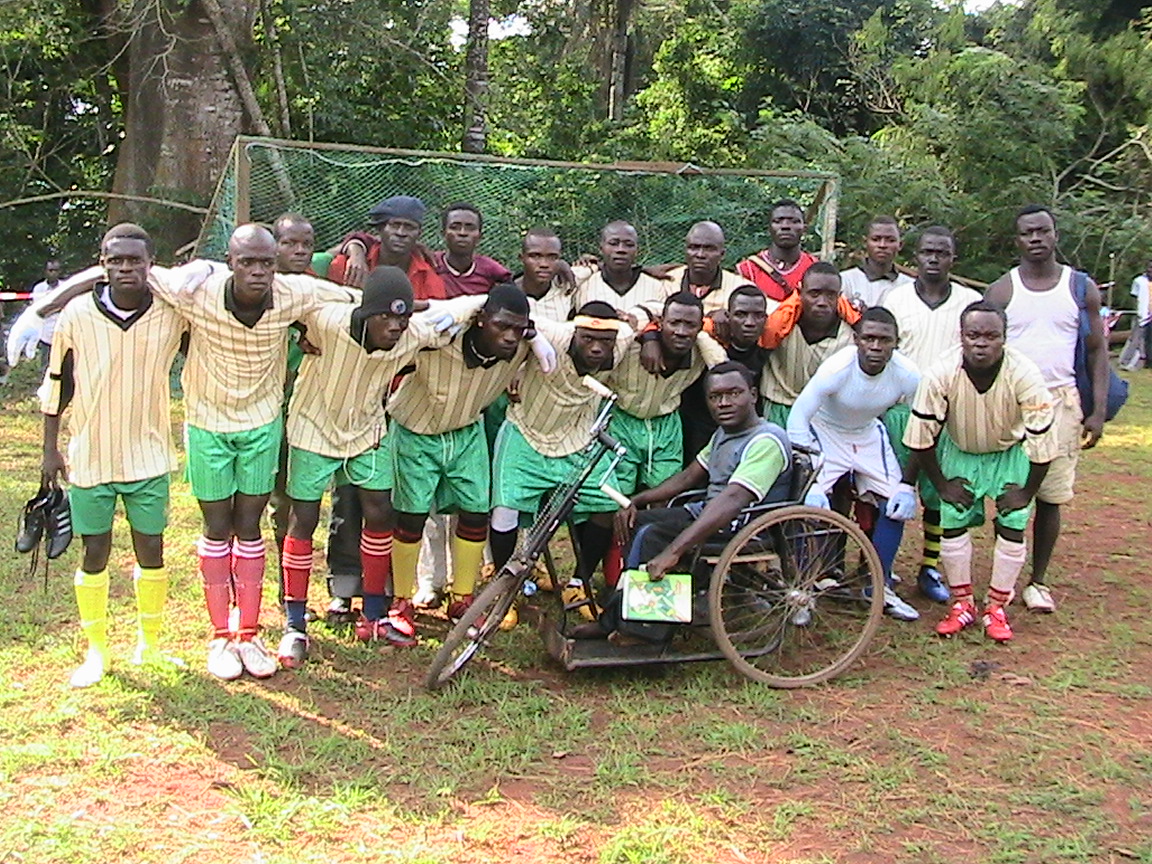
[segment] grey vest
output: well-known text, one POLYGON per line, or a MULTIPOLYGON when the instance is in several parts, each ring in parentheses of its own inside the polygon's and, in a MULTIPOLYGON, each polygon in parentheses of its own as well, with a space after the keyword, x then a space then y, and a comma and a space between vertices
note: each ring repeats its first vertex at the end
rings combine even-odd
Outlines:
POLYGON ((785 467, 761 502, 775 502, 787 500, 790 490, 793 467, 790 442, 785 431, 775 424, 761 418, 758 423, 749 429, 738 433, 729 433, 719 427, 712 437, 707 469, 709 481, 705 502, 710 501, 725 489, 739 464, 746 448, 752 440, 766 433, 776 438, 782 445, 786 455, 785 467))

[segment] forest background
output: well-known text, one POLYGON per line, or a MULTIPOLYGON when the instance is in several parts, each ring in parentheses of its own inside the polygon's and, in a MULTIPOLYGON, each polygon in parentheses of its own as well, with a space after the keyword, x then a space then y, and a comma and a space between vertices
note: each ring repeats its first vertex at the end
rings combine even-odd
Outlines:
MULTIPOLYGON (((0 274, 7 288, 28 283, 48 256, 60 255, 67 269, 89 263, 107 221, 140 220, 158 237, 162 259, 194 238, 233 139, 238 132, 309 140, 577 161, 660 160, 714 167, 830 170, 843 177, 838 242, 850 252, 872 213, 894 213, 910 231, 940 222, 958 231, 963 275, 990 281, 1012 261, 1011 216, 1023 202, 1044 202, 1059 213, 1062 256, 1102 281, 1132 279, 1152 252, 1152 4, 1118 0, 1024 0, 975 11, 926 0, 374 0, 5 0, 0 6, 0 274)), ((349 213, 349 228, 364 215, 349 213)))

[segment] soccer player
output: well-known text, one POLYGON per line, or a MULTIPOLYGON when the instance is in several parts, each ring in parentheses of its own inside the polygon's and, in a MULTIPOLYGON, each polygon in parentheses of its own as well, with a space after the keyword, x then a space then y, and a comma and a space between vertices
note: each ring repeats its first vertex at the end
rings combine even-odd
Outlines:
POLYGON ((790 199, 782 199, 773 204, 770 212, 769 231, 772 242, 767 248, 740 262, 736 268, 739 275, 749 280, 762 290, 769 299, 779 303, 797 291, 806 272, 817 260, 814 256, 803 250, 801 244, 806 228, 804 212, 798 203, 790 199))
POLYGON ((989 286, 984 298, 1004 308, 1008 318, 1007 342, 1037 364, 1053 397, 1057 453, 1036 496, 1031 578, 1022 595, 1026 606, 1036 612, 1053 612, 1056 606, 1044 580, 1061 529, 1061 506, 1072 500, 1079 450, 1093 448, 1102 436, 1106 409, 1108 374, 1107 343, 1100 314, 1101 296, 1096 284, 1088 279, 1084 304, 1090 328, 1086 341, 1086 367, 1094 383, 1095 406, 1084 417, 1074 371, 1074 355, 1079 336, 1080 309, 1072 292, 1073 269, 1056 261, 1058 234, 1053 213, 1040 205, 1028 205, 1016 217, 1016 243, 1021 255, 1020 264, 989 286))
POLYGON ((843 271, 841 275, 843 293, 859 307, 871 307, 883 305, 884 299, 888 292, 902 285, 912 283, 912 278, 900 272, 895 265, 895 258, 902 246, 902 238, 897 221, 893 216, 881 215, 873 218, 868 225, 864 239, 865 257, 859 266, 843 271))
POLYGON ((64 308, 56 328, 42 405, 44 416, 43 475, 50 484, 66 472, 71 483, 71 506, 74 529, 82 538, 83 558, 74 581, 81 627, 88 642, 86 658, 71 676, 72 687, 87 687, 100 682, 110 664, 107 639, 108 571, 116 497, 123 499, 136 558, 134 577, 137 611, 137 646, 132 659, 135 664, 165 660, 158 647, 168 584, 163 557, 163 533, 166 526, 170 474, 177 466, 171 441, 169 373, 186 325, 172 306, 155 301, 147 283, 152 260, 152 240, 140 226, 124 223, 111 228, 102 239, 100 261, 105 273, 92 294, 64 308), (68 462, 58 450, 61 414, 70 407, 68 462))
POLYGON ((161 297, 174 304, 191 327, 188 357, 182 376, 186 405, 188 478, 204 518, 204 532, 198 543, 198 557, 213 634, 208 651, 208 672, 229 681, 245 672, 262 679, 274 674, 278 664, 257 636, 266 552, 259 521, 274 483, 283 428, 282 409, 288 328, 316 309, 324 282, 303 275, 275 275, 276 242, 267 228, 242 224, 230 237, 228 256, 231 272, 215 273, 189 297, 160 285, 161 297), (235 632, 229 620, 233 602, 238 613, 235 632))
MULTIPOLYGON (((617 512, 616 531, 623 537, 635 533, 629 555, 629 567, 645 564, 650 579, 657 582, 679 565, 680 560, 699 545, 727 530, 740 511, 756 502, 784 500, 788 492, 792 467, 791 446, 783 429, 760 418, 755 411, 756 387, 754 375, 739 363, 727 361, 711 368, 704 376, 709 407, 719 427, 710 442, 692 464, 653 489, 640 492, 632 498, 632 506, 617 512), (671 508, 666 503, 682 492, 707 487, 705 500, 671 508)), ((619 591, 607 602, 605 612, 594 624, 573 629, 574 637, 605 636, 622 643, 636 637, 650 639, 668 634, 667 628, 630 625, 619 616, 620 596, 619 591)))
POLYGON ((600 233, 600 261, 598 266, 577 266, 572 269, 577 284, 573 304, 576 309, 592 301, 607 303, 620 311, 626 311, 643 304, 662 301, 676 290, 676 282, 655 277, 636 264, 639 251, 638 233, 631 224, 618 220, 607 224, 600 233))
POLYGON ((531 316, 535 320, 542 318, 558 322, 569 321, 573 310, 574 296, 574 286, 560 276, 562 260, 562 241, 551 228, 537 227, 531 229, 525 234, 519 259, 523 268, 523 274, 516 281, 528 298, 531 316))
POLYGON ((916 621, 920 614, 894 592, 891 571, 903 534, 903 522, 915 515, 915 492, 911 485, 902 483, 902 471, 881 418, 895 404, 912 402, 921 375, 913 363, 895 350, 900 332, 890 311, 877 307, 866 309, 855 328, 855 346, 845 347, 823 362, 797 398, 789 415, 787 433, 791 442, 820 450, 824 459, 810 489, 821 500, 808 502, 827 507, 835 484, 846 476, 853 482, 857 496, 878 508, 879 514, 871 538, 881 560, 886 579, 885 612, 897 620, 916 621))
MULTIPOLYGON (((449 618, 460 618, 472 602, 474 585, 482 563, 491 506, 490 459, 482 417, 484 410, 504 392, 526 359, 529 344, 523 339, 530 325, 528 303, 523 291, 511 284, 500 284, 489 293, 474 323, 441 349, 419 353, 415 368, 389 402, 395 467, 394 505, 398 515, 392 556, 396 598, 411 597, 422 531, 430 512, 459 514, 452 543, 452 598, 448 610, 449 618)), ((393 613, 412 623, 412 604, 400 598, 393 613)))
POLYGON ((1007 322, 1003 309, 985 300, 967 306, 960 319, 961 345, 923 373, 905 435, 905 444, 913 450, 940 495, 943 533, 941 562, 952 593, 953 606, 935 630, 948 637, 973 624, 977 616, 971 575, 973 550, 969 529, 984 523, 984 498, 992 498, 996 508, 992 571, 983 620, 986 637, 1003 642, 1013 637, 1005 612, 1026 559, 1024 535, 1032 503, 1058 450, 1051 397, 1039 368, 1018 350, 1005 346, 1007 322))
POLYGON ((696 222, 690 229, 685 240, 685 264, 668 271, 667 278, 679 285, 679 291, 690 293, 702 299, 705 315, 727 308, 728 299, 734 290, 740 286, 749 284, 748 279, 722 268, 723 259, 726 251, 726 238, 720 225, 711 221, 696 222))
MULTIPOLYGON (((583 304, 573 321, 559 325, 545 320, 534 322, 539 332, 556 351, 556 369, 548 375, 538 361, 527 363, 520 388, 520 400, 512 404, 498 437, 493 472, 493 510, 491 518, 490 547, 497 570, 514 554, 520 515, 536 513, 543 495, 565 482, 582 464, 580 453, 588 443, 589 430, 599 408, 601 398, 581 383, 586 374, 602 380, 617 358, 626 351, 634 335, 626 323, 617 318, 615 307, 601 301, 583 304)), ((589 589, 592 572, 607 552, 612 538, 611 516, 618 507, 592 482, 582 491, 574 513, 580 550, 576 577, 589 589)), ((608 481, 615 486, 615 476, 608 481)))
MULTIPOLYGON (((915 255, 918 273, 914 282, 897 285, 885 295, 882 305, 895 315, 899 331, 899 351, 923 371, 960 344, 960 314, 968 305, 981 299, 976 291, 951 281, 950 274, 955 258, 955 238, 950 230, 941 226, 930 226, 919 236, 915 255)), ((938 568, 941 533, 939 496, 924 472, 920 472, 918 485, 923 511, 922 519, 924 538, 921 563, 917 580, 920 592, 933 602, 946 603, 951 597, 938 568)), ((902 443, 911 406, 901 402, 884 415, 892 445, 902 465, 907 466, 911 453, 902 443)))
POLYGON ((486 294, 495 285, 508 282, 512 277, 511 272, 499 262, 487 256, 475 254, 482 236, 483 220, 480 211, 473 205, 462 201, 448 206, 441 215, 441 224, 446 250, 431 253, 436 271, 444 282, 447 298, 465 295, 486 294))
POLYGON ((839 273, 830 262, 815 262, 806 270, 799 291, 787 298, 767 318, 759 344, 770 351, 762 376, 762 392, 765 399, 765 418, 786 429, 791 406, 822 362, 833 354, 852 343, 852 327, 859 318, 859 314, 842 295, 839 273))
POLYGON ((360 305, 328 304, 303 318, 311 341, 321 354, 305 358, 290 406, 286 431, 290 446, 287 491, 292 503, 289 534, 285 541, 283 571, 287 628, 277 653, 285 667, 301 666, 308 654, 305 617, 309 578, 313 562, 312 537, 319 519, 322 495, 337 474, 357 489, 365 518, 359 547, 363 577, 363 615, 355 630, 362 641, 384 640, 406 648, 416 644, 412 633, 397 628, 384 613, 392 545, 393 514, 389 495, 393 485, 393 464, 383 398, 397 372, 413 361, 421 349, 435 347, 447 340, 437 328, 433 312, 413 316, 413 293, 406 275, 396 267, 378 267, 368 275, 360 305))

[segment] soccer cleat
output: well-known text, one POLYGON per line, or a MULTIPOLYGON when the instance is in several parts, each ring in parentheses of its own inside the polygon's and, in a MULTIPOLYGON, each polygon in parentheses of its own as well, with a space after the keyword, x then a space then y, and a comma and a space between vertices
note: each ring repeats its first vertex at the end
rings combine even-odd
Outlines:
POLYGON ((412 605, 419 610, 434 610, 440 608, 444 603, 446 595, 443 589, 435 588, 422 588, 417 591, 412 600, 412 605))
POLYGON ((250 675, 255 678, 262 679, 268 678, 275 674, 278 668, 277 660, 267 649, 259 637, 238 641, 236 649, 244 669, 250 675))
POLYGON ((356 620, 356 614, 351 608, 350 599, 339 597, 333 597, 326 613, 326 620, 329 625, 338 625, 352 623, 356 620))
POLYGON ((961 631, 975 622, 977 611, 975 605, 969 600, 957 600, 951 607, 946 617, 935 626, 937 634, 943 636, 951 636, 961 631))
POLYGON ((47 559, 53 560, 61 556, 68 547, 73 537, 70 503, 66 492, 62 489, 54 489, 52 493, 51 501, 46 512, 44 529, 47 559))
POLYGON ((499 624, 500 631, 510 631, 516 628, 519 622, 519 618, 517 608, 513 604, 499 624))
POLYGON ((222 680, 236 680, 243 674, 244 668, 235 643, 231 640, 223 637, 218 637, 209 642, 207 656, 207 671, 213 676, 222 680))
POLYGON ((986 637, 998 642, 1006 642, 1012 640, 1013 634, 1008 622, 1005 611, 1003 606, 993 606, 987 608, 983 617, 983 622, 986 637))
POLYGON ((587 596, 582 585, 578 583, 567 585, 561 592, 561 597, 562 601, 566 607, 571 607, 575 604, 582 603, 578 608, 578 612, 585 620, 594 621, 597 617, 590 605, 585 602, 587 596))
POLYGON ((41 487, 37 494, 28 500, 24 506, 20 521, 20 528, 15 541, 15 551, 22 554, 30 553, 37 545, 43 537, 48 507, 50 503, 50 490, 45 487, 41 487))
POLYGON ((447 611, 447 615, 450 620, 454 622, 459 621, 471 606, 474 599, 474 594, 468 594, 464 595, 454 595, 455 599, 449 604, 447 611))
POLYGON ((289 628, 284 634, 279 644, 277 653, 279 662, 284 668, 293 669, 301 668, 307 659, 310 645, 310 640, 305 633, 289 628))
POLYGON ((89 649, 85 660, 72 674, 70 678, 70 686, 77 689, 90 687, 101 681, 105 673, 105 667, 104 658, 96 651, 89 649))
POLYGON ((1045 584, 1031 583, 1025 587, 1022 593, 1022 598, 1026 608, 1032 611, 1044 613, 1051 613, 1055 611, 1056 607, 1050 591, 1045 584))
POLYGON ((937 603, 947 603, 950 599, 950 592, 941 574, 937 569, 930 567, 922 567, 918 575, 917 582, 920 593, 926 598, 937 603))
POLYGON ((416 635, 415 611, 413 603, 405 598, 396 598, 393 602, 387 616, 389 621, 396 630, 407 636, 412 637, 416 635))
POLYGON ((918 620, 920 616, 917 610, 897 595, 891 588, 886 586, 884 590, 884 611, 888 616, 901 621, 913 621, 918 620))
POLYGON ((415 647, 418 643, 417 639, 403 633, 396 629, 388 619, 371 620, 361 617, 355 624, 355 633, 358 640, 366 642, 385 642, 396 647, 415 647))

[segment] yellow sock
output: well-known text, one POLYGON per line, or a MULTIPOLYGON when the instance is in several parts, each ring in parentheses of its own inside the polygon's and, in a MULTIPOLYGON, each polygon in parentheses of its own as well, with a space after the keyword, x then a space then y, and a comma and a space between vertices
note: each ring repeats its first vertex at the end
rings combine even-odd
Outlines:
POLYGON ((137 566, 134 571, 134 579, 136 600, 138 629, 137 634, 139 647, 150 650, 159 650, 159 635, 162 628, 168 585, 168 578, 164 568, 145 568, 137 566))
POLYGON ((401 598, 412 598, 416 581, 416 573, 421 544, 419 540, 413 544, 397 539, 394 534, 391 558, 394 596, 401 598))
POLYGON ((486 545, 484 541, 479 542, 464 539, 454 535, 451 541, 451 547, 453 563, 453 580, 451 592, 455 595, 463 596, 474 593, 475 584, 479 570, 483 562, 483 554, 486 545))
POLYGON ((82 631, 87 639, 90 651, 95 652, 107 663, 108 652, 107 637, 107 616, 109 585, 107 569, 93 575, 77 569, 74 580, 75 592, 82 631))

